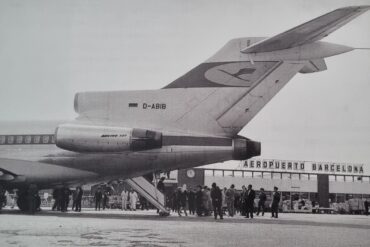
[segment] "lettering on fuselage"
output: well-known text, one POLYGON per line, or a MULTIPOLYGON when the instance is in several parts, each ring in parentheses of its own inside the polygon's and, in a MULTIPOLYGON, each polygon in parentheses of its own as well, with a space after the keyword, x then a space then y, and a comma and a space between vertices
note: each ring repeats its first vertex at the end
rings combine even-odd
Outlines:
POLYGON ((143 103, 142 108, 145 109, 149 109, 164 110, 166 109, 166 104, 162 103, 143 103))
POLYGON ((55 138, 53 134, 42 134, 38 135, 0 135, 0 145, 23 145, 42 144, 55 144, 55 138))
POLYGON ((116 134, 104 134, 100 136, 103 138, 114 138, 121 137, 125 137, 128 135, 126 134, 118 134, 120 135, 116 134))

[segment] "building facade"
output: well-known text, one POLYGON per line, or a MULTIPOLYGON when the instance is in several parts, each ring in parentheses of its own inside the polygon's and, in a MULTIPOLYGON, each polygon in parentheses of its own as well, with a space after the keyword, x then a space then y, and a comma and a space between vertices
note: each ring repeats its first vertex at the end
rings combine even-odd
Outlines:
POLYGON ((330 202, 341 203, 355 198, 364 199, 368 198, 370 201, 370 175, 363 164, 324 162, 296 161, 261 159, 251 159, 244 162, 236 168, 226 169, 216 168, 212 166, 208 166, 200 168, 181 170, 178 174, 178 179, 179 185, 186 184, 192 187, 200 184, 209 186, 215 181, 220 188, 228 187, 233 183, 238 190, 244 185, 252 184, 256 190, 263 188, 267 191, 272 191, 274 186, 277 186, 282 195, 282 200, 291 200, 306 199, 317 203, 322 207, 329 207, 330 202))

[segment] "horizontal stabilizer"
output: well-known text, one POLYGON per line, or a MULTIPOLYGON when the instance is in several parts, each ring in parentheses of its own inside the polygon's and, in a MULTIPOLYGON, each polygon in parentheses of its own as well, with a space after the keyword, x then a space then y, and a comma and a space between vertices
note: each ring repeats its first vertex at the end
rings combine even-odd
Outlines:
POLYGON ((241 51, 243 53, 253 53, 268 52, 292 48, 320 40, 360 15, 370 9, 370 6, 353 6, 349 7, 340 8, 300 25, 280 34, 263 40, 259 42, 255 43, 241 51))
POLYGON ((315 60, 311 60, 307 62, 307 63, 299 72, 304 74, 307 73, 311 73, 323 71, 327 69, 327 67, 324 59, 319 59, 315 60))

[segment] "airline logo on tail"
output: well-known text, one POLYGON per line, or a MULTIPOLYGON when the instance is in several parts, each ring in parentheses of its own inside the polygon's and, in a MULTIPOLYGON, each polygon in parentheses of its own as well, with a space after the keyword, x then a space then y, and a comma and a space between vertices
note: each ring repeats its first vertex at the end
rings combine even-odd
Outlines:
POLYGON ((262 75, 271 70, 278 63, 274 61, 256 62, 253 64, 248 61, 238 61, 234 62, 214 62, 201 64, 186 74, 165 87, 166 88, 183 88, 206 87, 252 87, 262 75))

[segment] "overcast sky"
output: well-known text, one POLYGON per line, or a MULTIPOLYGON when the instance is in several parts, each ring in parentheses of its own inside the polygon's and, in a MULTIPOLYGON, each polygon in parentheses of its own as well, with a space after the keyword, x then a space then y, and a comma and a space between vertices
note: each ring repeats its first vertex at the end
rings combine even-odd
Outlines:
MULTIPOLYGON (((231 38, 246 36, 272 36, 339 7, 350 5, 370 5, 370 1, 297 1, 238 1, 234 0, 216 1, 189 0, 147 1, 86 1, 34 1, 0 0, 0 120, 72 119, 76 116, 73 110, 73 96, 79 91, 156 89, 161 88, 208 58, 231 38)), ((311 74, 299 74, 240 132, 245 136, 262 142, 262 157, 268 158, 370 163, 370 51, 355 51, 326 59, 328 71, 311 74)), ((354 47, 370 47, 370 10, 329 36, 324 40, 354 47)))

